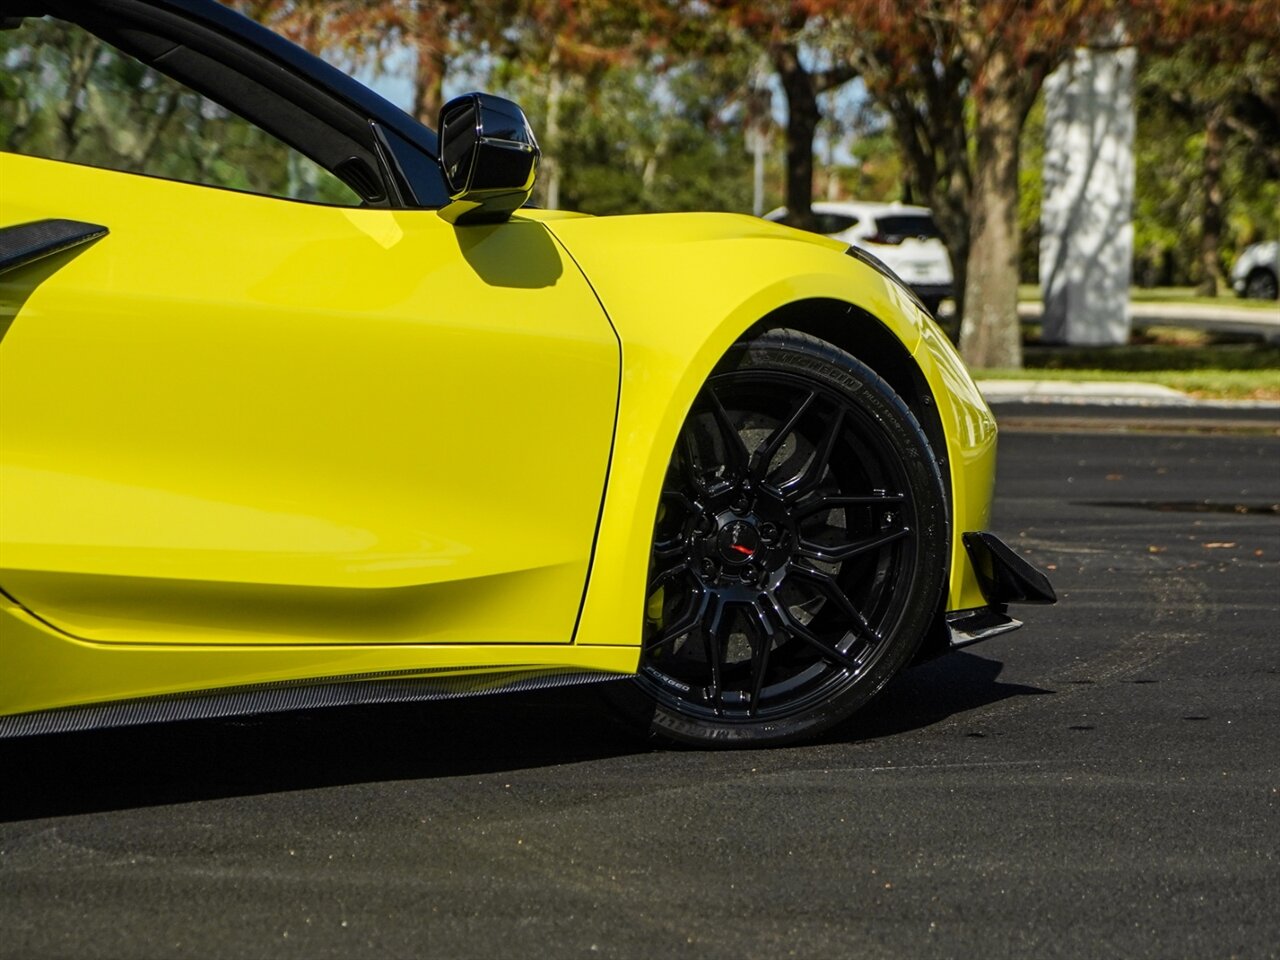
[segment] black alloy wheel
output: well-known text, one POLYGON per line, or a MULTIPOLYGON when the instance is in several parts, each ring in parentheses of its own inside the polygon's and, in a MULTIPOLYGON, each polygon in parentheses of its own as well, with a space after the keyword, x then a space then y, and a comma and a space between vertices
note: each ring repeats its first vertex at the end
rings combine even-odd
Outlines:
POLYGON ((704 385, 681 430, 661 494, 653 541, 640 673, 636 679, 651 731, 696 744, 763 746, 806 738, 850 715, 911 658, 936 614, 947 568, 947 510, 938 465, 917 422, 891 388, 864 364, 825 343, 795 331, 775 331, 731 350, 704 385))

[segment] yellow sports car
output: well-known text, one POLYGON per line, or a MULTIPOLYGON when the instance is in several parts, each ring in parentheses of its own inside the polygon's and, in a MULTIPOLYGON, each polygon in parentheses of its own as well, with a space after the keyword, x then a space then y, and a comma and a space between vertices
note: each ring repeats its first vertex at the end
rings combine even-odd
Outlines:
POLYGON ((3 33, 59 29, 71 54, 37 75, 43 92, 56 74, 69 83, 42 128, 35 113, 10 123, 0 182, 0 736, 353 703, 438 698, 635 676, 614 692, 644 729, 697 744, 756 745, 797 741, 847 717, 908 663, 1016 627, 1005 604, 1054 599, 1046 579, 987 531, 997 430, 991 414, 946 338, 890 270, 847 245, 740 215, 688 214, 595 218, 526 207, 540 155, 523 113, 508 101, 475 93, 445 105, 438 136, 347 76, 213 0, 0 0, 3 33), (238 158, 268 142, 285 155, 272 187, 238 158), (195 127, 212 132, 199 156, 188 148, 195 127))

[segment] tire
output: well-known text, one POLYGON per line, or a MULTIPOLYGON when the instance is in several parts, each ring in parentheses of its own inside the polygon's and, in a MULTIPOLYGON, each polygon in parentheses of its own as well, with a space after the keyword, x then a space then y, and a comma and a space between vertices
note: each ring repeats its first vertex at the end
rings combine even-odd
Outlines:
POLYGON ((664 484, 654 531, 640 673, 617 693, 623 708, 658 736, 701 746, 773 746, 812 737, 860 708, 912 657, 936 615, 947 571, 949 539, 946 502, 938 464, 916 419, 888 385, 857 359, 805 334, 776 330, 730 350, 706 382, 683 425, 664 484))
POLYGON ((1254 269, 1247 278, 1244 293, 1244 298, 1264 300, 1276 300, 1280 295, 1280 287, 1278 287, 1276 275, 1267 269, 1254 269))

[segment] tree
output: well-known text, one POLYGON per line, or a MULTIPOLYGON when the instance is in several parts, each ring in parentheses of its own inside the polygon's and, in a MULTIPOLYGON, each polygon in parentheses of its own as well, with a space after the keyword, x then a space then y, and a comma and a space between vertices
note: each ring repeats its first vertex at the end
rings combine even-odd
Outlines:
POLYGON ((1141 91, 1144 107, 1163 117, 1173 130, 1186 123, 1195 130, 1195 183, 1185 183, 1184 192, 1199 198, 1199 293, 1215 297, 1224 284, 1223 256, 1228 212, 1227 178, 1237 181, 1230 195, 1238 202, 1248 191, 1237 168, 1243 160, 1256 178, 1280 179, 1280 63, 1273 52, 1280 43, 1280 10, 1248 3, 1233 11, 1237 16, 1227 23, 1212 16, 1213 11, 1197 11, 1186 34, 1179 44, 1161 44, 1142 72, 1141 91))
POLYGON ((784 196, 789 224, 808 229, 816 227, 811 208, 814 180, 813 141, 822 116, 818 98, 855 78, 858 72, 852 61, 848 32, 836 26, 834 11, 812 0, 708 0, 704 3, 691 3, 686 0, 657 1, 669 18, 680 22, 682 29, 672 30, 672 46, 686 56, 742 56, 745 50, 763 55, 777 76, 786 101, 784 196))
POLYGON ((381 65, 392 50, 409 49, 414 54, 411 113, 422 123, 435 127, 443 101, 444 84, 449 69, 459 57, 475 51, 474 37, 482 32, 480 22, 485 15, 498 13, 497 5, 456 0, 244 0, 234 5, 314 52, 329 51, 345 57, 352 66, 381 65))
POLYGON ((81 28, 56 19, 30 19, 22 30, 0 32, 0 60, 7 68, 0 78, 0 146, 19 153, 267 194, 344 203, 359 202, 348 187, 265 132, 167 76, 118 51, 81 28))
POLYGON ((886 6, 866 4, 851 8, 858 19, 856 28, 863 41, 857 56, 866 87, 890 119, 890 126, 903 164, 904 198, 931 208, 953 261, 958 319, 963 314, 970 243, 970 200, 973 188, 973 163, 970 151, 968 92, 971 86, 964 54, 947 20, 903 18, 902 10, 886 6))
MULTIPOLYGON (((740 118, 732 107, 737 79, 712 70, 706 61, 695 61, 658 73, 646 63, 614 65, 592 76, 591 84, 567 83, 559 104, 561 128, 557 149, 560 172, 560 200, 566 207, 595 214, 714 209, 744 211, 750 208, 750 157, 743 151, 740 118)), ((528 105, 530 119, 542 140, 545 127, 545 78, 521 73, 502 91, 528 105)))
POLYGON ((1019 155, 1021 130, 1046 76, 1078 45, 1113 28, 1117 4, 1111 0, 974 0, 957 4, 935 0, 846 0, 840 5, 858 25, 864 80, 892 118, 915 198, 933 208, 955 264, 961 352, 972 366, 1021 366, 1020 331, 1016 313, 1019 251, 1019 155))
MULTIPOLYGON (((1079 46, 1119 35, 1143 50, 1167 50, 1190 41, 1203 45, 1194 56, 1201 65, 1219 60, 1233 62, 1249 48, 1274 61, 1280 7, 1269 0, 1055 0, 968 0, 958 3, 935 0, 830 0, 858 23, 864 80, 891 116, 917 198, 934 207, 955 262, 960 300, 960 345, 965 358, 974 366, 1019 366, 1021 357, 1016 298, 1019 229, 1017 216, 1019 134, 1046 76, 1079 46)), ((1275 102, 1255 93, 1255 108, 1275 102)), ((1221 139, 1222 122, 1216 121, 1211 139, 1221 139)), ((1205 174, 1210 184, 1217 174, 1210 168, 1205 174)))
POLYGON ((563 127, 562 118, 566 99, 588 87, 597 87, 611 67, 629 62, 643 49, 643 7, 634 3, 609 3, 604 0, 580 0, 574 3, 549 0, 499 0, 501 15, 489 21, 494 27, 488 43, 498 62, 494 72, 500 84, 510 85, 519 76, 535 81, 545 108, 538 134, 543 152, 542 166, 536 188, 539 203, 554 210, 561 206, 563 127))

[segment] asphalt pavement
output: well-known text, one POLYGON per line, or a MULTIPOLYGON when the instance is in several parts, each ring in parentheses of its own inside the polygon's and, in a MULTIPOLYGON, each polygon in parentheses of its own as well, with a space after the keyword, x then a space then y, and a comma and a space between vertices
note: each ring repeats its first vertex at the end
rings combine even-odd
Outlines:
POLYGON ((998 404, 1004 427, 993 529, 1050 574, 1062 600, 1056 607, 1021 607, 1026 628, 908 671, 854 720, 815 745, 746 754, 655 748, 614 727, 592 689, 436 704, 347 709, 0 742, 0 957, 950 957, 1280 957, 1280 431, 1194 410, 1107 423, 1103 407, 1084 405, 1055 422, 1040 404, 1023 424, 998 404))

